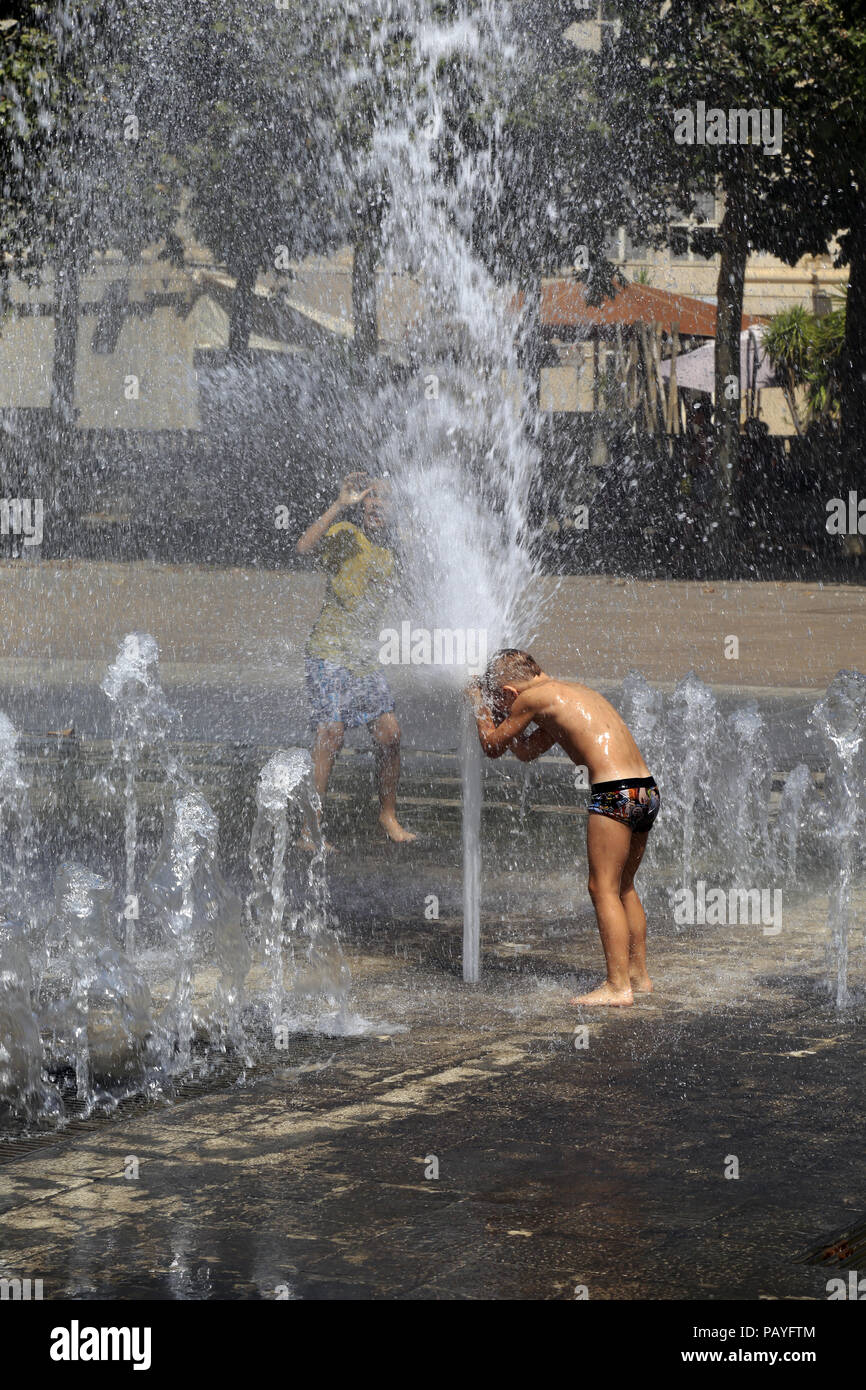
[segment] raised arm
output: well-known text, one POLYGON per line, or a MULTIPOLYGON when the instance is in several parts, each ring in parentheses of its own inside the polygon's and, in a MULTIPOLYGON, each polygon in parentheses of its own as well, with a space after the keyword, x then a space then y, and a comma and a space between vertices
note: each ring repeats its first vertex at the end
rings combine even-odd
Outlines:
POLYGON ((353 473, 344 478, 338 498, 319 518, 310 525, 296 543, 296 554, 307 554, 314 550, 345 507, 360 502, 369 491, 367 475, 360 473, 353 473))

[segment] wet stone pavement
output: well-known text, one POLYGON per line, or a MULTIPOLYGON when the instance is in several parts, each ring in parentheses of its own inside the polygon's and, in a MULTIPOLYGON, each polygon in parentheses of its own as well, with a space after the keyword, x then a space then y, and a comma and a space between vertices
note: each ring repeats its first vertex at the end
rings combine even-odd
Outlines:
MULTIPOLYGON (((0 1148, 0 1274, 43 1279, 45 1299, 499 1299, 824 1299, 833 1270, 802 1264, 803 1253, 866 1214, 866 1156, 862 1147, 863 1002, 837 1014, 826 992, 825 894, 801 894, 786 913, 785 931, 772 939, 755 926, 674 928, 658 885, 650 884, 651 964, 658 991, 627 1011, 570 1011, 567 994, 598 979, 601 956, 592 916, 577 882, 573 909, 561 910, 570 890, 534 902, 532 873, 521 876, 524 916, 494 910, 507 897, 508 875, 489 875, 482 984, 471 988, 459 979, 459 922, 454 914, 429 923, 403 911, 398 890, 387 913, 376 894, 383 870, 371 851, 333 878, 353 984, 352 1008, 380 1027, 358 1037, 299 1036, 269 1065, 187 1091, 172 1103, 140 1104, 49 1138, 0 1148)), ((396 883, 423 878, 419 860, 394 864, 396 883)))

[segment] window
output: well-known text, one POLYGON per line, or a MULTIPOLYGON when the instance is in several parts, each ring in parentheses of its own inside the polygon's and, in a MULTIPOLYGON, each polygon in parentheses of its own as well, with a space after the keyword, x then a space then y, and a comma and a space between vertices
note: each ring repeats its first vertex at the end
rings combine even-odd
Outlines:
POLYGON ((605 239, 605 253, 608 259, 614 263, 621 262, 624 258, 624 229, 620 227, 609 232, 605 239))
POLYGON ((687 218, 680 209, 672 209, 672 219, 668 227, 671 259, 678 263, 695 263, 709 259, 689 248, 689 234, 696 230, 713 230, 718 227, 717 208, 717 198, 714 192, 703 191, 695 194, 693 200, 693 211, 687 218))
POLYGON ((612 0, 574 0, 575 20, 565 31, 565 36, 579 48, 599 52, 614 42, 619 36, 621 24, 616 12, 617 4, 612 0))

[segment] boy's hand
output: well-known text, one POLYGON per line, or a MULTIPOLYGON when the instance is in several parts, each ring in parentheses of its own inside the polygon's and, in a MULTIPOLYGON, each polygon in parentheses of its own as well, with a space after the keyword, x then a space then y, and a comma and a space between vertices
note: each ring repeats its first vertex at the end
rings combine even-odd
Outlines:
POLYGON ((352 506, 360 502, 372 490, 369 484, 369 476, 361 471, 347 475, 343 480, 337 500, 338 505, 342 507, 352 506))
POLYGON ((480 678, 474 677, 467 685, 464 690, 464 693, 470 701, 476 711, 480 709, 483 704, 483 690, 480 678))

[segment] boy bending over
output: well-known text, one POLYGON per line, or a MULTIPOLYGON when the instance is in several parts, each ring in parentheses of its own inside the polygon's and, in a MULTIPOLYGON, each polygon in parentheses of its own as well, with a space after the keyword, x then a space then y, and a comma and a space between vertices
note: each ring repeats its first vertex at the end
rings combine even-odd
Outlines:
POLYGON ((626 724, 606 699, 585 686, 548 677, 529 654, 516 649, 503 649, 493 656, 482 679, 472 682, 467 692, 473 702, 481 745, 488 757, 495 758, 510 750, 522 761, 531 761, 558 743, 575 764, 587 767, 591 785, 587 820, 588 888, 595 910, 607 966, 606 982, 591 992, 568 1001, 573 1005, 631 1006, 634 992, 653 991, 646 965, 646 916, 633 882, 661 802, 658 789, 626 724))

